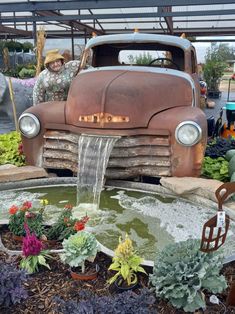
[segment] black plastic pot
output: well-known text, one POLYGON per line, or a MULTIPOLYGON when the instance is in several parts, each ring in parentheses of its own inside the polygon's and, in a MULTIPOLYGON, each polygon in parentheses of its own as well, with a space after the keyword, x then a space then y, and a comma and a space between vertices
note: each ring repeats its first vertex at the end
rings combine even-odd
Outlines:
POLYGON ((217 99, 221 97, 221 93, 222 92, 218 91, 209 90, 207 95, 209 99, 210 98, 217 99))
POLYGON ((128 286, 126 281, 124 281, 122 277, 118 277, 114 283, 114 287, 116 292, 120 293, 130 290, 134 290, 139 287, 139 283, 137 279, 137 282, 133 284, 128 286))

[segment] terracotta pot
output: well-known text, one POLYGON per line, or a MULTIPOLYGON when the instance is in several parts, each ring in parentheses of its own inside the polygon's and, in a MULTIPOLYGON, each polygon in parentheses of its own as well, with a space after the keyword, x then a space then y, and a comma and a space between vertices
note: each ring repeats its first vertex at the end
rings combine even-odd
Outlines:
POLYGON ((115 289, 116 291, 121 293, 125 291, 132 290, 136 289, 137 288, 139 284, 138 279, 137 282, 133 284, 128 286, 127 284, 128 283, 124 281, 122 277, 118 277, 115 281, 114 283, 115 289))
POLYGON ((99 269, 99 264, 98 266, 96 263, 94 272, 84 273, 76 271, 73 270, 75 269, 70 269, 70 273, 72 278, 75 280, 80 280, 87 281, 96 279, 98 275, 99 269))

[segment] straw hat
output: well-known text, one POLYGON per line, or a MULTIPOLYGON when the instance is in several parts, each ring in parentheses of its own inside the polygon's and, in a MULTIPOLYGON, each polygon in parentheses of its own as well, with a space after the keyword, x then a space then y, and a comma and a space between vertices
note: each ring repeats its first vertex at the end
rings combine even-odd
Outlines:
POLYGON ((45 67, 46 66, 51 62, 55 61, 59 59, 64 60, 64 57, 59 53, 59 49, 53 49, 55 50, 50 50, 46 53, 46 57, 44 63, 45 67))

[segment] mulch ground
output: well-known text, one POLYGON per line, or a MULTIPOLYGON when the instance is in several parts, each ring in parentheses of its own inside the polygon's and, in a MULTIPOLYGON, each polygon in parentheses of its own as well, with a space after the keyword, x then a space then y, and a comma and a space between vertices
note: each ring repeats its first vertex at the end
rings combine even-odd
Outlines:
MULTIPOLYGON (((54 296, 59 296, 65 300, 78 300, 78 293, 80 290, 87 289, 92 291, 101 296, 108 295, 113 295, 118 292, 107 284, 107 279, 111 277, 111 273, 107 270, 111 262, 111 258, 102 253, 98 253, 95 261, 100 267, 98 278, 91 281, 76 281, 72 279, 67 266, 61 263, 58 255, 53 255, 53 260, 49 261, 51 270, 44 268, 39 272, 29 276, 25 285, 28 291, 29 296, 26 300, 19 304, 15 305, 8 309, 4 308, 0 308, 0 313, 7 314, 39 314, 43 313, 54 314, 58 314, 59 312, 55 310, 54 296)), ((229 287, 222 294, 216 294, 219 299, 222 303, 218 305, 214 305, 209 302, 210 293, 205 292, 207 303, 207 309, 204 311, 201 310, 196 313, 213 314, 235 314, 235 307, 226 307, 226 300, 232 279, 235 279, 235 262, 233 262, 224 266, 222 272, 228 281, 229 287)), ((173 308, 168 302, 157 299, 153 309, 154 312, 164 314, 182 314, 186 312, 173 308)), ((19 249, 21 244, 12 241, 11 236, 8 232, 3 232, 2 236, 3 242, 7 248, 15 249, 19 249)), ((20 257, 18 256, 8 256, 6 253, 0 252, 0 260, 7 262, 13 262, 19 265, 20 257)), ((137 294, 141 287, 148 287, 148 276, 141 274, 139 287, 135 291, 137 294)), ((152 269, 150 268, 146 268, 146 272, 151 273, 152 269)))

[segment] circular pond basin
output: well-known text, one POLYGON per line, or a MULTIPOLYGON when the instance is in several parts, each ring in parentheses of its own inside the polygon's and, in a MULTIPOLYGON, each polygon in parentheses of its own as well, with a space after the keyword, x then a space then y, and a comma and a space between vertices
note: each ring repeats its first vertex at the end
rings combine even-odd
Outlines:
MULTIPOLYGON (((137 252, 147 260, 154 260, 156 253, 169 243, 177 242, 185 240, 189 238, 200 238, 203 224, 216 213, 216 207, 198 205, 172 195, 160 195, 159 193, 106 186, 102 192, 101 196, 99 209, 92 208, 92 205, 86 204, 78 208, 74 207, 75 215, 80 217, 87 213, 90 218, 88 226, 96 235, 97 239, 107 248, 113 250, 117 246, 118 242, 119 236, 128 233, 133 241, 137 252)), ((76 186, 72 184, 68 185, 49 186, 0 191, 0 199, 1 217, 2 221, 8 218, 8 210, 11 205, 19 205, 26 201, 32 201, 34 206, 38 207, 40 199, 48 199, 49 205, 46 207, 45 214, 46 221, 51 222, 55 221, 60 211, 66 203, 76 204, 76 186)), ((223 248, 226 257, 232 256, 235 251, 235 226, 233 221, 232 221, 226 242, 223 248)))

